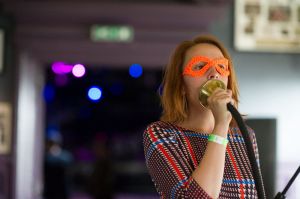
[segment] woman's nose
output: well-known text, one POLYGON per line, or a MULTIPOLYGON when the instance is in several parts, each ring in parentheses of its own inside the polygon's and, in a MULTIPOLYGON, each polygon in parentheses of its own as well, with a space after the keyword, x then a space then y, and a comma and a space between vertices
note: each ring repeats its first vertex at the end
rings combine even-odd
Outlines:
POLYGON ((211 67, 208 72, 208 77, 207 75, 208 79, 219 79, 220 75, 218 72, 215 67, 211 67))

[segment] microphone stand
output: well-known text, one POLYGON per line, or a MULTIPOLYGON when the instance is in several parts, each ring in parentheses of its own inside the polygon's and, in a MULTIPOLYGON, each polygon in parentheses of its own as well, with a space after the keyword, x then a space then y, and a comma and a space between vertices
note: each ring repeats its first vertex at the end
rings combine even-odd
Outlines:
POLYGON ((274 199, 284 199, 286 198, 285 194, 293 182, 296 178, 300 171, 300 165, 292 177, 289 181, 288 183, 282 192, 278 192, 274 199))

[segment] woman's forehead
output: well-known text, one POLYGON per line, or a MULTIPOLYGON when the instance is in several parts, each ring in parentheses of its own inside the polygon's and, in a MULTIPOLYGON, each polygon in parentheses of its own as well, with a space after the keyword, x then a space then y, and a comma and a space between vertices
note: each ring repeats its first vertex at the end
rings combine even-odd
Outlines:
POLYGON ((216 46, 212 44, 205 43, 201 43, 194 46, 187 50, 186 55, 186 59, 189 59, 196 56, 204 56, 210 58, 220 58, 224 57, 224 56, 221 50, 216 46))

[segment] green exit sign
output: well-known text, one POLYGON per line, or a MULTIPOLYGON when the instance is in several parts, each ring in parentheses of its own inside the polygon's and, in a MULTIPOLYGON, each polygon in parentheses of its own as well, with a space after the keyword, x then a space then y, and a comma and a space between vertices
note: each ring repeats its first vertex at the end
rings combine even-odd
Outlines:
POLYGON ((97 25, 93 25, 91 28, 91 33, 90 31, 92 41, 103 41, 122 42, 129 42, 133 40, 134 32, 133 28, 129 26, 107 26, 97 25))

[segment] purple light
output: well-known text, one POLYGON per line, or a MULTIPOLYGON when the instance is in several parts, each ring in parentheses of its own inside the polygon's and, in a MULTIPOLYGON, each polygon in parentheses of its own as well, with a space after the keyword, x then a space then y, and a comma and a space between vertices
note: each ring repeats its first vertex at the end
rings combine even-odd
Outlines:
POLYGON ((54 62, 52 65, 52 71, 57 74, 62 74, 61 68, 65 65, 64 64, 63 62, 54 62))
POLYGON ((81 64, 78 64, 74 65, 74 66, 72 70, 73 75, 76 77, 82 77, 85 73, 85 67, 81 64))
POLYGON ((56 85, 59 86, 65 86, 68 82, 68 76, 64 74, 59 74, 61 75, 56 75, 54 80, 56 85))
POLYGON ((72 70, 73 66, 71 65, 69 65, 65 64, 62 68, 62 72, 65 74, 70 73, 72 70))
POLYGON ((66 64, 63 62, 54 62, 52 65, 52 71, 57 74, 63 74, 70 73, 72 70, 73 66, 71 65, 66 64))

